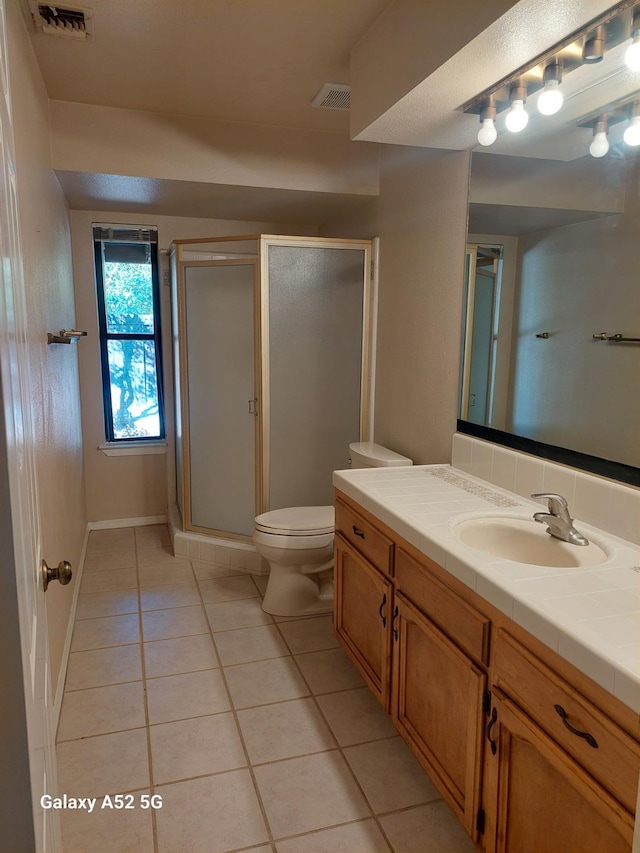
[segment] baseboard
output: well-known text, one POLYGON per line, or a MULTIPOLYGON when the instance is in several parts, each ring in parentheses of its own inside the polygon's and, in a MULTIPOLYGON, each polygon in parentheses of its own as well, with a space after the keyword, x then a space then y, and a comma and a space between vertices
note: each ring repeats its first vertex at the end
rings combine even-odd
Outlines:
POLYGON ((80 556, 77 567, 74 571, 74 580, 75 580, 73 597, 62 655, 53 707, 53 728, 55 735, 55 739, 57 743, 57 735, 68 665, 78 599, 84 568, 90 528, 89 523, 85 530, 80 556))
POLYGON ((143 526, 167 523, 167 514, 165 513, 160 515, 144 517, 113 519, 98 521, 92 521, 88 523, 88 529, 93 530, 129 527, 143 526))

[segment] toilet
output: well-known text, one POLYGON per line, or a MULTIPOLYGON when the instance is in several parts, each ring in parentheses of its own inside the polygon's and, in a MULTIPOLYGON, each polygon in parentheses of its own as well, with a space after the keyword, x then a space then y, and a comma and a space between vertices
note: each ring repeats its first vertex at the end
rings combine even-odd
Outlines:
MULTIPOLYGON (((257 552, 269 562, 270 572, 262 607, 265 612, 278 616, 301 616, 330 613, 333 608, 333 552, 335 519, 333 505, 275 509, 255 517, 253 540, 257 552)), ((357 442, 349 445, 351 468, 395 467, 413 465, 412 460, 372 442, 357 442)))

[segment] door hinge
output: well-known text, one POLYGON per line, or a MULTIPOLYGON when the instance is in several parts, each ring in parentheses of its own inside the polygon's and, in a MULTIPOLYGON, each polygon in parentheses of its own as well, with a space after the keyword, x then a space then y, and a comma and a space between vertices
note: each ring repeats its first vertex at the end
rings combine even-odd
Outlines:
POLYGON ((483 808, 478 811, 476 821, 476 829, 479 834, 484 834, 485 830, 485 826, 486 818, 485 810, 483 808))
POLYGON ((483 695, 482 704, 482 710, 484 714, 488 716, 490 712, 491 708, 491 695, 490 691, 485 691, 483 695))

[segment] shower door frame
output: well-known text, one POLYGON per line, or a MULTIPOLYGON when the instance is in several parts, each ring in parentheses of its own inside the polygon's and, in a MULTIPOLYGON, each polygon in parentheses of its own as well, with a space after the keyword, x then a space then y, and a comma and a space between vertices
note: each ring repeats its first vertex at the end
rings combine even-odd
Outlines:
MULTIPOLYGON (((184 530, 229 540, 250 543, 250 536, 194 525, 192 521, 189 428, 189 406, 185 276, 185 268, 220 266, 235 264, 254 265, 254 384, 257 401, 255 423, 255 515, 269 510, 270 432, 269 367, 269 246, 282 246, 306 248, 351 249, 363 251, 363 289, 362 306, 359 441, 369 441, 372 431, 373 371, 373 344, 375 337, 375 288, 374 249, 377 241, 265 234, 250 234, 172 241, 172 268, 176 292, 172 299, 174 318, 174 374, 176 386, 175 403, 180 402, 179 416, 181 428, 181 475, 176 484, 182 499, 181 513, 184 530), (212 243, 257 242, 257 257, 198 260, 184 260, 182 249, 215 253, 212 243)), ((176 451, 180 439, 176 436, 176 451)))
MULTIPOLYGON (((262 343, 260 336, 260 287, 258 258, 235 258, 200 260, 183 260, 181 247, 176 240, 177 249, 177 322, 178 336, 177 349, 179 353, 180 414, 182 443, 182 477, 177 486, 182 492, 182 522, 185 530, 244 542, 251 541, 249 536, 197 525, 192 522, 190 432, 188 366, 188 349, 186 307, 186 269, 202 267, 253 266, 254 383, 254 394, 259 402, 261 395, 261 378, 259 366, 262 343)), ((262 411, 258 404, 254 426, 255 480, 254 489, 256 506, 262 493, 262 466, 260 462, 262 451, 262 411)), ((225 241, 258 239, 254 237, 224 238, 225 241)), ((215 240, 201 241, 180 241, 187 243, 209 243, 215 240)))
POLYGON ((372 256, 372 241, 347 239, 263 234, 260 239, 261 326, 262 356, 261 383, 262 392, 261 409, 264 415, 262 441, 262 491, 259 512, 269 511, 270 460, 270 422, 269 321, 269 247, 276 246, 305 248, 350 249, 363 251, 363 304, 361 338, 362 346, 360 380, 360 412, 359 441, 369 441, 371 432, 371 402, 373 397, 371 361, 372 357, 373 321, 373 284, 374 274, 372 256))

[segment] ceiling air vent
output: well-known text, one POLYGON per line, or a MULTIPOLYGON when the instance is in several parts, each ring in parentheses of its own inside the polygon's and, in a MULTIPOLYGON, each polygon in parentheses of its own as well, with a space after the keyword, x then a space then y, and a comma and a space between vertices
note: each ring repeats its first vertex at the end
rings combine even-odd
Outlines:
POLYGON ((73 38, 86 39, 88 35, 92 35, 93 14, 92 10, 78 7, 51 5, 31 2, 30 6, 32 18, 35 28, 48 34, 73 38))
POLYGON ((320 90, 311 102, 312 107, 342 110, 350 110, 350 85, 340 84, 328 83, 323 85, 320 90))

